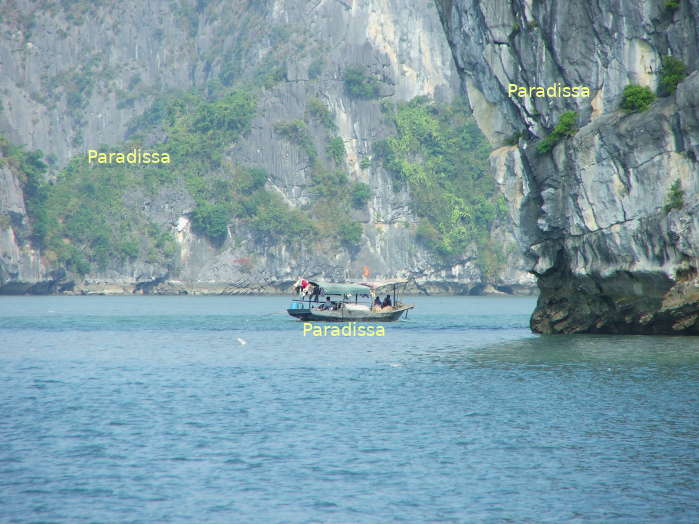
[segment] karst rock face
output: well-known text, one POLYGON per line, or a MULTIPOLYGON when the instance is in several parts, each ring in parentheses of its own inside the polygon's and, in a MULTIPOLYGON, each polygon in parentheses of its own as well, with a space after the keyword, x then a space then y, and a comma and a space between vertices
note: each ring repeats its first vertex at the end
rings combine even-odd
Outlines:
MULTIPOLYGON (((207 89, 217 82, 235 82, 239 76, 281 70, 280 80, 259 97, 257 113, 249 134, 225 150, 231 164, 263 167, 270 175, 268 188, 279 193, 292 208, 308 203, 309 160, 302 150, 274 133, 274 122, 306 119, 308 100, 317 97, 329 108, 347 153, 343 168, 353 180, 369 184, 373 195, 366 209, 352 218, 363 224, 362 240, 353 253, 328 249, 301 257, 286 245, 266 246, 242 234, 217 249, 191 231, 188 216, 195 204, 185 191, 167 190, 154 198, 132 195, 130 203, 142 205, 151 220, 171 230, 180 248, 180 264, 175 273, 143 259, 88 278, 107 293, 172 279, 175 293, 195 282, 202 292, 273 291, 287 286, 300 274, 314 274, 333 279, 360 277, 364 266, 368 266, 373 277, 413 277, 424 291, 466 293, 484 284, 473 253, 465 253, 463 259, 447 265, 416 242, 415 227, 418 221, 411 208, 409 192, 392 186, 390 175, 378 165, 362 166, 361 160, 372 157, 372 144, 392 132, 381 110, 381 101, 402 102, 423 95, 447 102, 459 92, 460 81, 434 3, 408 0, 240 0, 79 2, 43 5, 27 0, 16 0, 4 8, 0 22, 0 132, 13 142, 51 154, 55 160, 53 174, 71 158, 103 144, 116 144, 129 137, 130 123, 147 109, 157 94, 173 89, 207 89), (357 100, 347 96, 343 84, 343 71, 359 64, 381 81, 378 100, 357 100), (299 46, 292 52, 276 53, 282 47, 299 46)), ((13 217, 14 224, 0 223, 0 292, 30 292, 61 289, 66 280, 31 244, 18 176, 0 166, 0 214, 13 217)), ((533 280, 515 252, 495 284, 525 291, 533 288, 533 280)), ((318 125, 309 125, 309 135, 323 156, 328 132, 318 125)), ((502 241, 515 242, 507 224, 493 234, 502 241)))
POLYGON ((699 197, 699 0, 668 2, 653 0, 521 0, 493 2, 474 0, 438 0, 438 9, 461 76, 480 127, 497 148, 491 157, 492 169, 507 190, 514 221, 519 227, 519 240, 538 280, 541 295, 530 324, 534 331, 544 333, 582 333, 699 334, 699 197), (687 74, 673 94, 657 98, 646 111, 627 113, 619 109, 625 85, 647 86, 655 93, 661 79, 663 56, 671 55, 685 63, 687 74), (509 84, 547 87, 555 84, 590 87, 590 98, 509 97, 509 84), (537 152, 536 143, 551 132, 561 115, 569 110, 577 112, 578 132, 562 140, 548 153, 537 152), (682 205, 667 209, 672 184, 679 180, 684 196, 682 205))

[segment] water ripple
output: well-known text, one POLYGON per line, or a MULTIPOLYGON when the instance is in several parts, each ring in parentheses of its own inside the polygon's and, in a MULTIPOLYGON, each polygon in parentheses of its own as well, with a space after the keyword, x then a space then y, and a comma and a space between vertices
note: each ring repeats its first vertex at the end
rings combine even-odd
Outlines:
POLYGON ((538 337, 527 330, 532 299, 418 298, 408 321, 387 325, 385 338, 303 337, 301 324, 280 313, 280 298, 72 297, 7 297, 0 300, 0 516, 2 522, 459 522, 697 522, 699 514, 699 354, 696 339, 653 337, 538 337))

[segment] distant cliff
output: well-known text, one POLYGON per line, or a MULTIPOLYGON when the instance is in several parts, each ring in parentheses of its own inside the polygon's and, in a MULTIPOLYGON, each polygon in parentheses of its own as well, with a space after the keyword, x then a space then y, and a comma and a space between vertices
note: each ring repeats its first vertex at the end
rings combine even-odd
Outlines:
POLYGON ((699 334, 699 123, 699 1, 630 0, 589 2, 545 1, 482 2, 475 0, 437 0, 440 16, 479 125, 496 149, 491 156, 491 166, 507 191, 514 222, 519 225, 519 238, 538 281, 541 295, 530 325, 536 331, 546 333, 596 332, 600 333, 699 334), (590 87, 591 98, 523 98, 508 95, 509 84, 547 87, 555 84, 590 87))
POLYGON ((479 156, 477 140, 462 135, 469 125, 458 106, 459 79, 434 5, 403 0, 217 1, 34 2, 17 0, 4 7, 0 22, 0 133, 8 140, 0 158, 0 292, 271 292, 285 288, 300 274, 339 279, 360 277, 366 267, 373 277, 413 278, 416 292, 478 293, 484 291, 529 292, 532 282, 516 249, 513 228, 503 213, 492 178, 477 176, 478 161, 449 160, 455 139, 479 156), (125 151, 133 147, 173 151, 173 168, 86 166, 86 150, 125 151), (30 150, 44 151, 47 173, 35 174, 23 164, 30 150), (472 170, 465 184, 457 169, 472 170), (12 144, 26 146, 19 153, 12 144))

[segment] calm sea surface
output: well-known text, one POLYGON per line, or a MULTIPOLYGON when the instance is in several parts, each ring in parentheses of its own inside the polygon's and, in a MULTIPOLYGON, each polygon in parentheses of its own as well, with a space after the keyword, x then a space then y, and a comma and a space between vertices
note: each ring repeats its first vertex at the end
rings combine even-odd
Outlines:
POLYGON ((573 336, 543 337, 530 334, 527 321, 535 300, 527 298, 414 298, 417 307, 404 322, 387 324, 384 338, 303 337, 302 324, 284 314, 284 297, 0 297, 0 522, 317 522, 340 523, 387 522, 699 522, 699 338, 573 336))

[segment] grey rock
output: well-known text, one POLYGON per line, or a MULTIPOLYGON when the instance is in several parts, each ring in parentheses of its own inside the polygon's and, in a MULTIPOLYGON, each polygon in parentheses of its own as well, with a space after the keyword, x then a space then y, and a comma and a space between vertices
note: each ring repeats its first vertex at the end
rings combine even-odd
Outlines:
MULTIPOLYGON (((203 88, 233 63, 234 79, 253 75, 282 39, 298 43, 298 51, 284 60, 285 79, 263 93, 251 132, 225 152, 231 167, 246 165, 263 167, 271 174, 266 188, 277 191, 291 207, 300 207, 308 203, 309 162, 304 152, 273 132, 275 121, 304 119, 308 99, 313 95, 328 104, 348 154, 344 168, 352 179, 369 183, 373 195, 367 210, 356 213, 364 228, 361 244, 351 251, 329 245, 321 253, 306 253, 293 246, 270 246, 252 237, 240 223, 230 224, 228 241, 218 248, 191 231, 188 215, 195 205, 185 191, 169 189, 154 197, 141 194, 129 195, 127 204, 142 209, 150 220, 172 231, 178 243, 181 258, 175 268, 137 259, 119 268, 90 274, 85 282, 75 274, 65 278, 75 285, 54 284, 51 289, 74 293, 189 292, 231 289, 274 293, 301 274, 337 279, 360 278, 366 265, 374 278, 403 276, 421 282, 425 292, 455 291, 465 293, 484 288, 484 283, 525 290, 534 284, 520 256, 511 254, 509 268, 486 282, 471 252, 451 268, 415 242, 415 220, 407 190, 393 190, 389 175, 378 167, 360 168, 361 158, 371 158, 372 143, 391 132, 381 113, 379 101, 351 100, 344 91, 343 70, 350 65, 364 65, 380 82, 380 97, 402 102, 424 94, 448 102, 459 90, 459 81, 437 12, 432 3, 395 0, 240 2, 209 1, 203 10, 184 12, 169 0, 108 2, 92 6, 83 15, 62 4, 45 10, 29 0, 16 0, 14 10, 24 17, 3 17, 0 28, 0 90, 4 106, 0 114, 0 131, 13 141, 58 157, 52 175, 72 156, 104 144, 116 144, 129 136, 129 123, 149 106, 155 95, 169 89, 203 88), (318 56, 325 62, 319 77, 311 80, 308 69, 318 56), (87 82, 83 90, 76 90, 75 78, 87 82), (33 28, 16 21, 33 19, 33 28), (183 282, 181 287, 166 282, 183 282)), ((54 266, 16 234, 19 228, 2 231, 1 252, 7 261, 0 276, 0 284, 28 291, 35 283, 46 282, 54 266)), ((2 174, 3 206, 20 210, 24 202, 18 186, 3 183, 11 175, 2 174)), ((313 121, 308 127, 311 138, 323 161, 329 131, 313 121)), ((501 224, 494 233, 504 243, 515 243, 511 224, 501 224)), ((146 141, 152 143, 163 137, 151 136, 146 141)))
POLYGON ((590 2, 482 2, 475 0, 438 0, 438 9, 478 123, 495 146, 501 146, 518 130, 523 136, 516 147, 499 147, 491 156, 491 165, 508 198, 520 241, 542 293, 531 321, 533 331, 548 333, 598 332, 602 333, 699 334, 699 228, 697 217, 699 114, 699 42, 696 34, 699 1, 684 0, 677 11, 667 9, 664 2, 627 0, 590 2), (624 87, 631 83, 657 88, 662 55, 679 57, 692 73, 679 86, 675 95, 657 100, 647 111, 627 115, 618 109, 624 87), (548 86, 554 83, 590 86, 592 98, 509 98, 506 88, 510 82, 525 86, 548 86), (534 141, 547 135, 563 112, 577 110, 580 128, 575 136, 559 143, 550 154, 536 154, 534 141), (678 179, 685 193, 683 208, 665 212, 670 186, 678 179))

